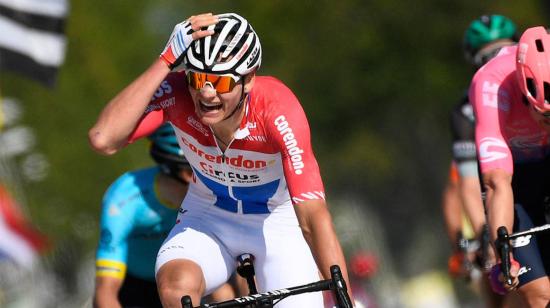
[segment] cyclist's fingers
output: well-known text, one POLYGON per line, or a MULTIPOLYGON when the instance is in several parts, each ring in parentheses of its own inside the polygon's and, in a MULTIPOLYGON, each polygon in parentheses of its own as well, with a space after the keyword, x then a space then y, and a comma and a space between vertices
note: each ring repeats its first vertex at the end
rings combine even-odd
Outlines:
POLYGON ((201 28, 209 26, 217 23, 219 20, 217 16, 210 13, 206 14, 203 14, 195 16, 194 16, 188 20, 191 25, 192 30, 195 31, 199 31, 201 28))
POLYGON ((188 20, 191 24, 193 22, 191 21, 198 19, 196 18, 201 18, 210 16, 214 15, 211 13, 202 13, 204 14, 192 15, 191 16, 187 18, 187 22, 188 20))
POLYGON ((514 278, 518 276, 520 267, 519 268, 519 264, 516 262, 512 262, 510 270, 510 276, 514 278))

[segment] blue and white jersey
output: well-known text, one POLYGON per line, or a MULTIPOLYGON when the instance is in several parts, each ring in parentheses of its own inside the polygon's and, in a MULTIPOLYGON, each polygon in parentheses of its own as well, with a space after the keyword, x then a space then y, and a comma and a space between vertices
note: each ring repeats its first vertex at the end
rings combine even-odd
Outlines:
POLYGON ((153 167, 134 171, 128 172, 119 177, 108 189, 103 198, 100 227, 101 231, 96 257, 96 276, 109 276, 123 279, 126 272, 143 279, 155 281, 154 269, 157 252, 162 243, 174 224, 177 214, 177 209, 172 208, 180 205, 170 205, 159 200, 155 185, 155 179, 161 170, 157 167, 153 167))

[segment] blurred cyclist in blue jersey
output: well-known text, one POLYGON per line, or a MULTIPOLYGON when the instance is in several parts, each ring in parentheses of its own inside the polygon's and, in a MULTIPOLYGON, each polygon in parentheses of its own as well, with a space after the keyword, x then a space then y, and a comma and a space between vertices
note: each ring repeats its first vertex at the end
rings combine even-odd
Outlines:
MULTIPOLYGON (((104 196, 101 217, 101 233, 96 258, 96 283, 94 301, 94 307, 162 307, 159 298, 155 281, 154 268, 158 249, 175 223, 179 206, 186 192, 193 175, 192 170, 177 143, 175 135, 170 125, 166 123, 148 137, 151 142, 150 153, 158 165, 153 167, 127 172, 117 179, 109 188, 104 196)), ((214 294, 216 301, 235 297, 230 285, 225 285, 214 294)))

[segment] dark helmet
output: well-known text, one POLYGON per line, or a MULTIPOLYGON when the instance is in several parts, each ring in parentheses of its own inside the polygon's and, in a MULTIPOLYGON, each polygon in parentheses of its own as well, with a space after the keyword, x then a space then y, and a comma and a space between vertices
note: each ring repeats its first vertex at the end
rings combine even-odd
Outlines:
POLYGON ((154 161, 158 163, 164 173, 177 178, 180 180, 179 171, 184 168, 191 168, 181 149, 178 144, 176 135, 172 127, 169 123, 165 123, 150 135, 147 137, 151 141, 150 150, 150 154, 154 161))
POLYGON ((467 61, 477 66, 481 66, 482 65, 498 52, 499 47, 485 57, 476 57, 478 51, 488 44, 496 41, 506 39, 517 43, 518 37, 517 28, 513 21, 506 17, 501 15, 483 15, 472 22, 465 32, 463 45, 465 56, 467 61))
POLYGON ((259 67, 261 63, 262 51, 259 38, 247 20, 237 14, 231 13, 218 15, 219 21, 217 24, 209 26, 207 30, 214 30, 214 34, 194 41, 188 49, 184 58, 185 69, 219 75, 226 74, 231 74, 239 76, 243 76, 251 72, 259 67))

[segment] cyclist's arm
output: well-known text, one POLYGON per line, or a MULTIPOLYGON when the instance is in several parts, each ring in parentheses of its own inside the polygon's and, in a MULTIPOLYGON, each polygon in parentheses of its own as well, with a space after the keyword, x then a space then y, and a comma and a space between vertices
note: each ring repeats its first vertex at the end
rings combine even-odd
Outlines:
POLYGON ((496 231, 499 226, 506 226, 507 230, 512 230, 513 224, 513 193, 511 185, 512 179, 512 175, 501 169, 494 169, 487 172, 483 173, 483 183, 486 189, 486 201, 488 212, 488 220, 490 227, 491 236, 494 242, 496 238, 497 231, 496 231))
POLYGON ((450 117, 450 124, 452 139, 452 153, 453 161, 456 162, 456 169, 458 173, 458 184, 459 192, 465 213, 469 220, 473 228, 476 238, 480 238, 486 220, 481 195, 475 140, 475 122, 473 112, 473 107, 469 101, 468 96, 464 96, 458 105, 453 108, 450 117))
POLYGON ((121 176, 109 186, 102 200, 102 209, 100 221, 100 230, 99 243, 96 254, 96 282, 94 298, 94 307, 120 307, 118 300, 118 293, 123 283, 126 274, 128 253, 128 238, 133 226, 132 220, 135 214, 135 205, 127 201, 133 199, 139 192, 135 185, 135 179, 131 172, 121 176))
POLYGON ((348 292, 353 303, 351 285, 348 276, 344 255, 335 231, 332 221, 331 215, 328 209, 326 202, 321 199, 316 200, 310 200, 304 201, 294 206, 297 217, 304 236, 311 250, 319 269, 325 279, 330 279, 331 275, 330 270, 330 266, 336 264, 340 266, 344 278, 348 287, 348 292))
POLYGON ((151 66, 110 101, 104 108, 96 122, 89 132, 89 141, 93 149, 102 154, 110 155, 115 153, 128 142, 128 138, 136 127, 151 99, 161 83, 166 77, 171 70, 161 59, 157 59, 151 66))
POLYGON ((511 184, 513 169, 513 159, 511 151, 501 130, 506 126, 509 109, 509 94, 506 88, 502 87, 501 77, 490 69, 484 69, 477 72, 472 81, 469 93, 469 98, 474 110, 476 119, 475 138, 483 184, 486 191, 486 203, 490 235, 494 242, 497 236, 497 230, 499 226, 505 226, 512 231, 513 219, 513 194, 511 184))
POLYGON ((485 212, 482 200, 481 193, 479 178, 476 172, 476 176, 471 176, 461 177, 459 181, 459 188, 462 199, 465 212, 470 221, 474 230, 475 235, 478 239, 482 236, 483 227, 486 221, 485 216, 485 212))
POLYGON ((449 240, 452 246, 453 250, 457 249, 458 238, 458 234, 462 232, 462 206, 459 193, 458 184, 458 179, 454 179, 450 177, 449 178, 443 192, 442 197, 442 208, 445 226, 449 240))
POLYGON ((93 304, 94 308, 117 308, 122 306, 118 300, 118 293, 123 283, 123 280, 119 278, 102 276, 104 277, 96 277, 94 300, 93 304))

